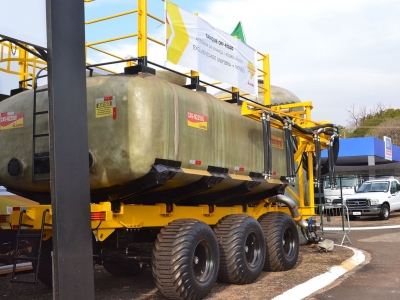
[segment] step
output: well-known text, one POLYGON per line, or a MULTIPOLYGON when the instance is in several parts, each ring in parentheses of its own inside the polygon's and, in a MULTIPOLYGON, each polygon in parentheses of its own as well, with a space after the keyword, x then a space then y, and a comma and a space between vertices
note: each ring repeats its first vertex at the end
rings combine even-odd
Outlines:
POLYGON ((34 138, 43 137, 49 136, 49 133, 45 133, 43 134, 36 134, 35 133, 34 138))
POLYGON ((40 238, 41 236, 41 234, 28 233, 26 234, 18 234, 16 235, 17 239, 32 238, 40 238))
POLYGON ((29 281, 21 280, 11 279, 10 281, 13 283, 21 283, 32 284, 36 284, 36 282, 34 281, 29 281))
POLYGON ((35 261, 39 260, 38 259, 37 257, 13 257, 14 261, 17 260, 30 262, 35 261))
POLYGON ((48 111, 39 111, 37 112, 33 113, 36 115, 48 114, 48 111))

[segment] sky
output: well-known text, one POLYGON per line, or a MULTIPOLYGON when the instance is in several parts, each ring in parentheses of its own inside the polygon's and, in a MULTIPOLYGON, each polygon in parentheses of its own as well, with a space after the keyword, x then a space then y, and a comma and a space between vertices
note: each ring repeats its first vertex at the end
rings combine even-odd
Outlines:
MULTIPOLYGON (((215 27, 230 34, 240 20, 243 24, 247 44, 259 51, 270 55, 270 68, 271 84, 288 89, 302 100, 313 102, 312 119, 316 121, 328 120, 336 124, 347 125, 349 118, 348 110, 365 106, 371 110, 379 101, 387 108, 400 108, 400 2, 396 0, 353 0, 349 1, 319 0, 201 0, 177 0, 171 1, 187 11, 195 13, 215 27)), ((128 34, 136 32, 136 16, 130 15, 124 17, 86 26, 86 42, 93 42, 109 37, 128 34)), ((136 8, 136 0, 98 0, 85 4, 86 21, 136 8)), ((136 37, 112 43, 95 46, 123 57, 136 56, 136 37)), ((148 54, 150 60, 161 62, 165 59, 165 48, 150 42, 148 54)), ((148 29, 151 37, 164 41, 164 26, 155 21, 149 20, 148 29)), ((164 3, 160 0, 149 0, 148 12, 164 19, 164 3)), ((0 74, 0 93, 8 93, 9 85, 15 85, 17 78, 0 74)), ((88 57, 91 62, 103 62, 111 59, 89 50, 88 57)), ((116 71, 122 71, 123 65, 111 67, 116 71)))

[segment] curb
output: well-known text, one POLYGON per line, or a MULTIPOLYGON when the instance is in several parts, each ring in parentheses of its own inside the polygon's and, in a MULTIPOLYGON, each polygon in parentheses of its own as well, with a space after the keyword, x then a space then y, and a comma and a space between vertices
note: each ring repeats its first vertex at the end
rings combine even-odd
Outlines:
MULTIPOLYGON (((284 300, 303 299, 308 296, 325 287, 347 272, 351 270, 365 261, 365 256, 363 252, 355 248, 345 246, 341 246, 350 249, 354 252, 353 256, 345 261, 339 266, 334 266, 327 272, 311 279, 295 287, 272 299, 273 300, 284 300)), ((340 246, 340 245, 335 244, 335 246, 340 246)))

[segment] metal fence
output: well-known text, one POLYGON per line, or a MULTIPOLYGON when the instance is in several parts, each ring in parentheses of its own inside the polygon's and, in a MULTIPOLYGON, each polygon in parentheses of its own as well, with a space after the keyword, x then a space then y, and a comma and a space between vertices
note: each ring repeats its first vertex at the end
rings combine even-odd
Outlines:
POLYGON ((330 205, 324 204, 320 205, 317 205, 318 212, 320 217, 320 221, 321 229, 317 233, 322 235, 327 234, 338 234, 343 235, 343 237, 340 245, 342 245, 346 242, 352 244, 352 243, 349 237, 350 231, 351 230, 350 223, 349 215, 347 206, 343 204, 332 204, 330 205))

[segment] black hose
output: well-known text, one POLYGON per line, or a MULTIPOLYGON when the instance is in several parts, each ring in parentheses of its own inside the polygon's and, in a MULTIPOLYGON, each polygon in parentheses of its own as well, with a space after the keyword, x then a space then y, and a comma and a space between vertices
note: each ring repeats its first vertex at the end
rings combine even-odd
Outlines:
POLYGON ((316 163, 315 170, 315 180, 314 180, 317 185, 319 185, 321 176, 321 150, 320 139, 318 135, 317 134, 314 138, 315 142, 315 152, 316 160, 315 158, 316 163))
POLYGON ((295 171, 294 154, 294 150, 292 136, 292 130, 290 125, 289 130, 289 139, 290 151, 291 169, 291 176, 293 179, 294 181, 295 175, 295 171))
POLYGON ((267 175, 268 177, 269 165, 269 156, 270 156, 268 144, 268 129, 267 120, 265 116, 265 114, 262 115, 261 119, 263 127, 263 135, 264 153, 264 175, 267 175))
POLYGON ((290 148, 291 150, 290 136, 289 129, 286 123, 284 127, 285 143, 286 161, 287 177, 291 178, 291 157, 291 153, 290 148))
POLYGON ((267 124, 267 136, 268 154, 268 175, 271 176, 272 174, 272 132, 271 128, 270 119, 268 115, 266 122, 267 124))
MULTIPOLYGON (((339 138, 338 136, 334 136, 333 139, 332 144, 332 154, 333 152, 332 159, 333 157, 332 165, 335 165, 338 157, 339 151, 339 138)), ((329 161, 327 160, 321 167, 321 175, 324 175, 328 173, 329 171, 329 161)))

